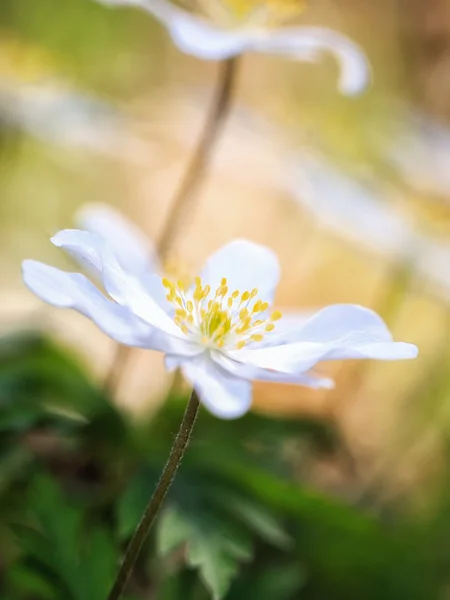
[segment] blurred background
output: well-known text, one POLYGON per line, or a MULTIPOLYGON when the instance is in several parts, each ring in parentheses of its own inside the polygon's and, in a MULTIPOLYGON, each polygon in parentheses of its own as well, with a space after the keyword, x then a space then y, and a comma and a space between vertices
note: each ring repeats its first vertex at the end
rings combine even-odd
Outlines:
MULTIPOLYGON (((330 57, 315 65, 250 54, 241 60, 233 108, 196 201, 174 249, 174 258, 194 271, 211 251, 238 235, 269 245, 279 254, 283 275, 276 302, 282 308, 308 309, 339 302, 361 303, 380 312, 398 339, 418 344, 421 355, 417 361, 387 364, 350 361, 320 366, 337 381, 334 391, 314 391, 292 386, 256 384, 253 413, 236 422, 221 422, 203 411, 185 463, 130 583, 128 600, 201 600, 213 597, 237 600, 450 598, 450 375, 450 4, 445 0, 313 0, 300 22, 337 28, 364 47, 373 68, 373 84, 358 98, 342 98, 336 89, 337 66, 330 57)), ((109 9, 87 0, 2 0, 0 7, 0 364, 0 599, 5 600, 80 600, 105 598, 120 557, 160 472, 187 400, 184 391, 174 392, 159 355, 134 349, 113 398, 101 386, 116 351, 115 344, 80 315, 47 307, 26 290, 21 280, 20 261, 33 257, 70 270, 73 266, 48 240, 60 228, 73 227, 75 212, 88 203, 107 203, 135 221, 151 240, 158 237, 175 190, 200 133, 217 78, 217 65, 183 55, 172 45, 164 29, 147 14, 132 8, 109 9)))

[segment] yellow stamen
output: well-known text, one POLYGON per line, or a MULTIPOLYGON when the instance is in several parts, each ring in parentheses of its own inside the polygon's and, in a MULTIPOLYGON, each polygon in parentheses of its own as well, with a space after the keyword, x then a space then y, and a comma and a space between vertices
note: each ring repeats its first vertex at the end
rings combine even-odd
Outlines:
POLYGON ((282 315, 281 311, 277 311, 279 310, 273 312, 270 318, 272 321, 276 321, 280 319, 282 316, 282 315))

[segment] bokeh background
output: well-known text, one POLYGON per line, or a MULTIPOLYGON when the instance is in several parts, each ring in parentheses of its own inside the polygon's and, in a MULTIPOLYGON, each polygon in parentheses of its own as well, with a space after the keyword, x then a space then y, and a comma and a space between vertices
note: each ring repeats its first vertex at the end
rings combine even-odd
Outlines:
MULTIPOLYGON (((336 89, 337 67, 330 56, 315 65, 250 54, 241 60, 232 113, 214 153, 210 168, 173 251, 173 258, 194 271, 211 251, 233 237, 242 236, 272 247, 280 257, 283 275, 277 298, 280 308, 305 310, 337 302, 360 303, 379 311, 399 339, 418 344, 421 355, 416 361, 392 364, 347 362, 320 367, 338 382, 333 391, 312 391, 291 386, 255 385, 254 412, 237 423, 220 422, 203 412, 186 462, 131 582, 129 598, 163 600, 216 598, 260 600, 351 598, 446 599, 450 593, 450 498, 449 494, 450 362, 450 6, 446 0, 313 0, 299 21, 328 26, 346 33, 363 47, 372 63, 373 81, 369 90, 357 98, 342 98, 336 89)), ((76 211, 88 203, 106 203, 133 219, 152 240, 158 237, 175 190, 200 133, 217 78, 218 67, 181 54, 150 15, 133 8, 110 9, 89 0, 2 0, 0 7, 0 321, 0 599, 82 599, 105 597, 122 551, 157 478, 187 398, 182 388, 175 395, 159 355, 134 350, 114 397, 102 392, 102 383, 116 351, 115 345, 82 316, 44 306, 23 287, 19 265, 24 258, 36 258, 68 269, 74 266, 48 242, 57 229, 73 226, 76 211)))

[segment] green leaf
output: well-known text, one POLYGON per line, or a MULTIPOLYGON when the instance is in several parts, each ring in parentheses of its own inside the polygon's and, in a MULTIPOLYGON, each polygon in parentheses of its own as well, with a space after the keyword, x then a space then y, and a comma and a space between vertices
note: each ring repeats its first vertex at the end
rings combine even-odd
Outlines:
POLYGON ((251 559, 253 552, 253 545, 250 536, 236 527, 225 519, 220 517, 198 505, 191 505, 189 509, 179 505, 171 505, 163 514, 162 518, 158 524, 157 545, 159 556, 165 556, 184 542, 186 545, 186 561, 188 565, 197 569, 201 579, 215 600, 219 600, 224 597, 242 562, 251 559))
POLYGON ((96 530, 87 538, 86 543, 87 548, 82 561, 81 570, 87 581, 91 600, 106 598, 109 590, 114 580, 120 561, 118 550, 113 543, 110 535, 104 530, 96 530))
POLYGON ((34 570, 24 565, 17 564, 10 568, 7 575, 8 585, 20 594, 20 598, 24 593, 28 598, 29 596, 43 600, 57 600, 58 596, 57 592, 53 586, 41 575, 34 570))
POLYGON ((117 506, 118 534, 121 539, 125 539, 133 533, 152 494, 159 474, 157 469, 145 468, 133 478, 119 499, 117 506))
POLYGON ((198 569, 202 580, 211 593, 214 600, 219 600, 224 597, 238 571, 239 565, 236 555, 230 552, 230 548, 224 545, 220 535, 213 531, 205 531, 193 537, 188 543, 187 556, 188 564, 198 569))
POLYGON ((156 540, 157 552, 160 557, 165 557, 180 546, 184 542, 188 540, 191 530, 190 526, 183 514, 173 506, 170 506, 165 509, 160 518, 158 523, 156 540))
POLYGON ((258 534, 262 539, 276 547, 283 549, 287 549, 293 547, 293 540, 287 533, 279 521, 269 509, 259 502, 247 497, 232 492, 224 488, 217 491, 214 495, 216 502, 220 503, 232 516, 239 519, 248 527, 258 534))
POLYGON ((305 584, 307 577, 306 569, 297 563, 275 565, 273 564, 265 565, 261 565, 257 572, 257 576, 248 577, 242 582, 233 586, 229 596, 233 600, 288 600, 298 597, 298 593, 305 584))

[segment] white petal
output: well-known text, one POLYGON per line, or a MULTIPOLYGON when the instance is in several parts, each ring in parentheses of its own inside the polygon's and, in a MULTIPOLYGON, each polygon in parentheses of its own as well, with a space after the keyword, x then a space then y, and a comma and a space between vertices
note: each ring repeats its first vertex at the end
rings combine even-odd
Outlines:
POLYGON ((325 51, 334 54, 340 65, 339 89, 343 94, 352 95, 359 93, 368 85, 370 78, 370 66, 364 53, 360 47, 345 36, 330 29, 318 27, 287 27, 289 28, 275 29, 268 33, 264 37, 256 38, 252 45, 252 50, 271 54, 281 54, 297 60, 317 61, 325 51))
POLYGON ((285 310, 281 310, 282 318, 275 323, 275 329, 271 332, 265 333, 263 340, 257 343, 257 347, 265 347, 284 344, 298 340, 298 331, 318 310, 307 310, 300 312, 294 312, 289 309, 285 310))
POLYGON ((243 32, 229 30, 228 31, 217 28, 204 20, 187 14, 181 12, 171 23, 169 27, 173 41, 182 52, 192 55, 204 60, 223 60, 243 53, 251 46, 251 36, 243 32))
POLYGON ((127 272, 119 263, 114 253, 105 245, 102 254, 103 278, 103 283, 108 294, 118 303, 128 308, 137 316, 167 334, 180 338, 185 337, 170 317, 163 309, 159 303, 160 298, 152 295, 155 289, 152 285, 146 285, 145 280, 140 280, 132 273, 127 272))
POLYGON ((230 292, 235 290, 250 291, 254 288, 259 288, 257 298, 268 301, 271 305, 279 278, 279 264, 276 256, 269 248, 244 240, 235 240, 224 246, 209 258, 201 274, 203 284, 209 284, 213 292, 219 286, 222 278, 227 278, 227 284, 230 292))
POLYGON ((141 230, 117 211, 105 204, 92 204, 83 207, 76 215, 75 219, 80 228, 101 237, 112 249, 125 269, 132 273, 139 274, 158 269, 157 259, 150 241, 141 230))
POLYGON ((125 308, 107 299, 85 276, 75 273, 68 273, 36 261, 26 260, 23 264, 23 275, 25 283, 29 289, 43 300, 57 307, 74 309, 92 320, 105 333, 122 344, 140 347, 152 347, 150 340, 152 336, 152 329, 133 315, 125 308))
POLYGON ((191 382, 198 394, 201 401, 210 412, 216 416, 225 419, 233 419, 242 416, 250 409, 252 398, 252 387, 250 382, 233 376, 214 363, 210 358, 205 355, 200 359, 184 362, 182 369, 184 376, 191 382))
POLYGON ((306 372, 320 361, 327 360, 369 358, 385 360, 411 359, 417 356, 418 351, 416 345, 392 341, 392 337, 384 321, 371 310, 355 305, 335 305, 322 310, 309 320, 298 331, 297 342, 268 348, 244 349, 227 353, 231 358, 257 366, 292 373, 306 372))
POLYGON ((245 50, 249 40, 249 36, 243 33, 223 30, 201 18, 191 14, 171 3, 164 0, 98 0, 103 3, 111 6, 130 5, 140 6, 149 12, 166 26, 176 46, 183 52, 205 60, 220 60, 240 54, 245 50))
POLYGON ((71 229, 66 229, 59 232, 52 237, 51 241, 54 245, 63 249, 79 263, 84 267, 98 279, 101 279, 102 269, 102 250, 104 243, 101 237, 86 231, 71 229))
POLYGON ((295 384, 317 389, 330 389, 334 387, 334 383, 331 379, 317 376, 311 373, 286 373, 278 371, 261 368, 251 365, 242 363, 228 357, 220 352, 215 351, 210 354, 214 361, 227 371, 234 375, 245 379, 288 384, 295 384))

